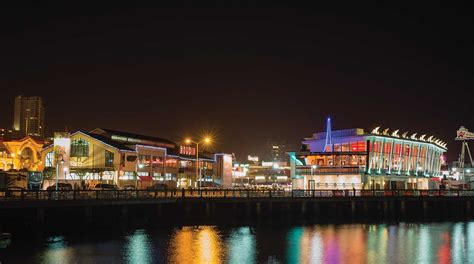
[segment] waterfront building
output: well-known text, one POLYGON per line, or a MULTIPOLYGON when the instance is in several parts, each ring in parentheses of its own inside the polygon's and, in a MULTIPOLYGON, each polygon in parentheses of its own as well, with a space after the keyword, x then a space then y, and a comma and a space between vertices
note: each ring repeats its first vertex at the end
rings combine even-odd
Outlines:
POLYGON ((291 183, 290 172, 290 168, 287 162, 269 162, 263 161, 259 164, 241 164, 234 164, 233 171, 233 186, 238 187, 271 187, 275 186, 284 187, 288 187, 291 183))
POLYGON ((67 166, 62 164, 58 170, 60 180, 73 181, 88 181, 93 183, 104 182, 114 183, 120 186, 132 185, 145 188, 155 182, 164 183, 171 187, 196 187, 199 180, 216 182, 217 184, 226 183, 224 174, 218 174, 215 164, 218 154, 212 155, 199 152, 200 172, 196 180, 196 164, 195 147, 179 145, 172 141, 166 139, 101 128, 97 128, 89 132, 79 131, 66 136, 65 147, 56 148, 54 143, 45 147, 42 152, 45 169, 54 171, 56 164, 58 149, 63 149, 66 154, 67 166))
POLYGON ((416 133, 408 134, 408 132, 399 133, 399 129, 391 132, 387 129, 374 128, 369 134, 360 128, 331 131, 330 119, 328 119, 327 131, 315 133, 302 141, 302 147, 300 151, 289 152, 292 182, 293 189, 418 189, 426 189, 434 186, 434 182, 430 181, 430 177, 437 177, 441 175, 442 154, 447 150, 446 143, 431 136, 422 135, 418 137, 416 133))
POLYGON ((14 107, 14 113, 13 130, 19 132, 21 135, 26 136, 28 135, 42 137, 44 136, 44 125, 45 111, 43 102, 42 98, 38 96, 34 96, 28 97, 20 95, 15 98, 14 107))
POLYGON ((459 160, 451 163, 442 170, 442 178, 449 181, 449 184, 452 189, 474 189, 474 166, 470 162, 463 165, 459 160))
POLYGON ((43 144, 41 140, 34 137, 28 136, 22 138, 14 139, 0 140, 0 170, 4 171, 15 170, 21 170, 36 171, 41 170, 42 166, 41 158, 40 154, 43 144))

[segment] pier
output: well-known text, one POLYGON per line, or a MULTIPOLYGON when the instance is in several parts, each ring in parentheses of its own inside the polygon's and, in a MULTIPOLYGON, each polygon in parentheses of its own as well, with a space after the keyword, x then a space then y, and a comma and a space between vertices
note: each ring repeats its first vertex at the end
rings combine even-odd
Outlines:
POLYGON ((215 221, 231 221, 270 219, 292 219, 312 221, 334 221, 419 220, 444 220, 460 218, 467 219, 473 218, 472 205, 474 201, 474 191, 410 190, 358 190, 354 191, 342 190, 295 190, 291 191, 219 189, 200 190, 184 189, 167 191, 121 190, 85 191, 81 190, 63 191, 18 191, 4 192, 0 194, 0 223, 4 226, 65 225, 81 224, 85 226, 100 223, 112 223, 117 224, 140 219, 150 223, 190 222, 203 220, 211 223, 215 221))

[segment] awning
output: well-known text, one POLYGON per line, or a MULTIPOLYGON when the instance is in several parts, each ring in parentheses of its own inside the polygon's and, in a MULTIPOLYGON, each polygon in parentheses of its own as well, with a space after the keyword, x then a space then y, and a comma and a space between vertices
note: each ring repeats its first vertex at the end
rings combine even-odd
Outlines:
POLYGON ((152 181, 153 180, 151 176, 137 176, 141 179, 139 180, 146 181, 152 181))

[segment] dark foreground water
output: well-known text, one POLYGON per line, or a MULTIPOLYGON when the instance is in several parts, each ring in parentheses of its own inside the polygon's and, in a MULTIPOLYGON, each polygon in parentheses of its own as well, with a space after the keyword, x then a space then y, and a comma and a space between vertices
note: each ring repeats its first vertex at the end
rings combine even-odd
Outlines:
POLYGON ((406 223, 394 224, 357 224, 335 225, 285 226, 230 227, 208 226, 190 226, 170 228, 158 228, 111 232, 87 232, 80 234, 57 236, 33 236, 28 239, 23 237, 15 239, 9 249, 0 249, 0 263, 187 263, 347 263, 474 263, 474 222, 457 222, 450 223, 410 224, 406 223))

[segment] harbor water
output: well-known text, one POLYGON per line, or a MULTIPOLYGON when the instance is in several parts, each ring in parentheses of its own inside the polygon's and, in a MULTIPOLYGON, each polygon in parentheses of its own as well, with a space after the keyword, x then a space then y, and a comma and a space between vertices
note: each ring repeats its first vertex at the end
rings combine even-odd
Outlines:
POLYGON ((354 224, 334 224, 267 226, 261 224, 257 226, 186 226, 141 228, 118 231, 94 230, 72 234, 46 234, 34 236, 30 239, 14 236, 11 245, 5 249, 0 249, 0 263, 7 263, 474 263, 474 222, 443 222, 437 223, 354 224))

